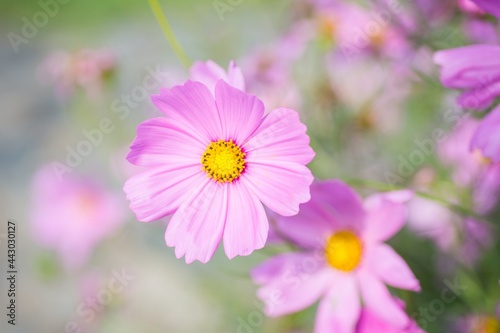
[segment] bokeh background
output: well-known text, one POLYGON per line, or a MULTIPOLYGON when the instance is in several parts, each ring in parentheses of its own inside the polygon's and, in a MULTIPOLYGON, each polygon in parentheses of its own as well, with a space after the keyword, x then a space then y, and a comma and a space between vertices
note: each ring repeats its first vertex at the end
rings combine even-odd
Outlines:
MULTIPOLYGON (((36 1, 0 0, 0 239, 2 268, 6 267, 6 227, 8 218, 17 222, 17 326, 8 325, 2 312, 1 332, 177 332, 312 332, 315 308, 281 318, 265 318, 248 271, 264 259, 287 248, 285 244, 275 243, 249 256, 228 260, 220 250, 209 264, 184 264, 164 242, 165 220, 147 224, 138 222, 128 208, 121 186, 134 171, 124 159, 139 122, 160 114, 146 96, 134 99, 124 120, 113 105, 124 95, 138 94, 151 70, 157 74, 163 88, 182 83, 189 75, 163 36, 147 1, 118 0, 69 0, 65 5, 58 2, 54 14, 15 50, 8 33, 22 35, 23 26, 45 7, 36 1), (45 166, 65 162, 69 147, 75 149, 85 137, 82 131, 97 129, 105 117, 115 126, 67 176, 90 178, 115 197, 122 215, 111 231, 94 243, 86 259, 76 265, 61 257, 61 250, 47 245, 34 223, 36 201, 45 195, 33 185, 37 172, 45 166), (109 293, 109 282, 125 272, 128 277, 119 291, 109 293), (106 299, 105 304, 94 304, 99 294, 106 299), (82 313, 81 308, 93 308, 93 315, 82 313)), ((402 9, 383 28, 405 36, 393 38, 395 44, 387 47, 384 34, 369 36, 368 45, 352 54, 341 47, 342 38, 356 38, 353 34, 334 39, 336 29, 342 29, 342 18, 314 8, 311 1, 259 0, 221 1, 226 7, 215 1, 188 0, 160 2, 179 41, 192 60, 213 60, 225 68, 232 58, 241 66, 250 90, 264 100, 269 110, 278 105, 288 105, 298 110, 311 138, 311 144, 318 155, 309 166, 318 179, 339 178, 350 182, 364 195, 406 186, 428 193, 453 205, 414 201, 409 226, 389 242, 404 257, 424 288, 420 294, 397 292, 416 321, 424 317, 419 309, 432 307, 450 281, 466 287, 457 298, 425 320, 426 332, 456 332, 455 323, 465 328, 468 317, 494 321, 499 300, 500 261, 498 235, 498 208, 489 208, 477 237, 466 234, 466 219, 472 207, 472 186, 460 186, 453 177, 455 165, 448 165, 434 142, 428 153, 416 143, 433 138, 433 130, 454 131, 458 122, 444 114, 460 117, 465 113, 454 104, 454 94, 441 86, 432 57, 433 51, 473 43, 464 26, 468 16, 451 1, 439 1, 439 6, 430 10, 423 4, 401 2, 402 9), (422 151, 423 159, 412 162, 414 151, 422 151)), ((360 7, 370 19, 377 10, 377 2, 350 1, 360 7)), ((47 220, 66 214, 56 201, 44 213, 47 220)), ((1 309, 7 304, 6 281, 2 274, 1 309)), ((466 332, 498 332, 498 321, 491 331, 470 329, 466 332)), ((157 93, 160 86, 147 90, 147 95, 157 93)), ((492 191, 489 196, 496 200, 499 192, 492 191)), ((354 28, 358 24, 353 15, 350 22, 354 28)), ((49 228, 64 230, 69 227, 62 225, 49 228)))

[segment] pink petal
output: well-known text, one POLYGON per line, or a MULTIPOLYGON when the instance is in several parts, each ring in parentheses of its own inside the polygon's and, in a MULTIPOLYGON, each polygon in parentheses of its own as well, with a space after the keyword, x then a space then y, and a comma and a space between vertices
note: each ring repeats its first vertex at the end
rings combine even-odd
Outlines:
POLYGON ((176 165, 172 164, 165 167, 159 167, 144 171, 134 176, 127 181, 124 186, 124 190, 130 203, 130 207, 136 215, 138 220, 146 222, 154 221, 172 213, 184 202, 186 196, 196 184, 206 181, 206 176, 201 170, 199 164, 187 165, 176 165))
POLYGON ((215 92, 215 87, 217 83, 221 78, 227 80, 227 75, 223 68, 213 61, 209 60, 210 61, 202 62, 198 61, 194 63, 190 69, 190 77, 193 81, 197 81, 203 83, 211 92, 215 92))
POLYGON ((230 61, 229 67, 227 73, 221 66, 210 60, 205 62, 196 61, 190 69, 190 78, 194 81, 199 81, 208 87, 214 93, 217 82, 222 79, 230 85, 240 90, 245 91, 245 84, 243 75, 241 69, 236 65, 234 61, 230 61))
POLYGON ((354 332, 355 327, 360 314, 360 302, 358 288, 356 284, 356 280, 352 275, 341 273, 337 273, 330 289, 328 293, 320 303, 316 317, 314 333, 350 333, 354 332))
POLYGON ((367 252, 367 261, 370 268, 373 271, 382 279, 382 281, 394 287, 404 289, 415 291, 419 291, 421 290, 419 282, 416 278, 411 270, 403 259, 389 246, 385 244, 379 244, 371 247, 367 252))
POLYGON ((471 0, 473 1, 480 7, 495 16, 500 19, 500 5, 498 1, 490 0, 471 0))
POLYGON ((490 112, 486 117, 482 119, 471 141, 471 149, 479 149, 483 155, 496 163, 500 162, 500 130, 499 132, 500 124, 500 106, 498 106, 490 112))
POLYGON ((168 246, 174 246, 177 259, 185 255, 186 263, 190 263, 196 260, 206 263, 211 259, 221 240, 226 220, 228 199, 227 184, 219 184, 211 180, 207 179, 196 187, 191 194, 174 214, 167 228, 165 235, 165 239, 168 246))
POLYGON ((324 292, 331 281, 332 271, 324 266, 323 262, 318 261, 314 254, 300 253, 285 253, 272 258, 255 268, 251 273, 253 280, 257 283, 263 284, 257 293, 258 297, 265 302, 265 311, 267 315, 274 317, 299 311, 313 304, 324 292))
POLYGON ((227 185, 229 202, 228 204, 227 219, 223 237, 225 253, 231 259, 238 255, 244 256, 248 255, 257 249, 264 247, 267 238, 269 227, 267 216, 261 203, 256 196, 250 193, 240 182, 237 181, 227 185))
POLYGON ((162 166, 172 162, 184 162, 188 164, 200 163, 201 157, 207 145, 203 143, 183 129, 179 123, 173 119, 161 118, 154 118, 145 121, 138 126, 137 131, 137 136, 130 147, 130 151, 127 158, 131 163, 140 166, 162 166))
POLYGON ((373 242, 381 242, 387 240, 399 231, 405 225, 408 210, 406 205, 401 203, 396 202, 385 199, 368 202, 366 209, 367 214, 364 227, 363 234, 365 240, 373 242))
POLYGON ((318 199, 324 203, 331 217, 332 222, 335 226, 335 230, 343 230, 348 229, 358 232, 362 229, 365 216, 365 214, 361 199, 357 193, 344 183, 338 180, 329 180, 327 181, 319 182, 315 190, 318 194, 318 199))
POLYGON ((215 89, 215 98, 222 125, 222 135, 221 139, 227 140, 232 139, 239 145, 243 144, 248 138, 261 124, 264 113, 264 106, 261 101, 254 96, 245 93, 229 85, 222 80, 219 80, 215 89))
POLYGON ((222 131, 218 112, 215 106, 214 98, 209 90, 206 86, 199 82, 187 81, 184 85, 176 86, 170 89, 161 89, 160 94, 151 96, 152 101, 160 111, 182 123, 185 130, 193 133, 193 136, 199 137, 204 142, 217 141, 222 136, 222 131))
POLYGON ((496 45, 471 45, 452 49, 439 51, 434 54, 434 62, 442 66, 441 80, 445 86, 452 88, 467 88, 479 85, 484 78, 493 79, 498 77, 498 71, 495 70, 500 62, 500 47, 496 45))
MULTIPOLYGON (((345 224, 337 219, 337 215, 333 214, 334 210, 326 203, 329 198, 336 189, 334 184, 325 184, 325 182, 314 182, 311 186, 311 200, 301 205, 299 214, 288 217, 276 217, 276 224, 278 229, 284 236, 300 246, 307 249, 315 249, 323 247, 328 237, 332 235, 335 231, 346 228, 345 224)), ((355 218, 360 223, 361 219, 356 217, 355 218)))
POLYGON ((232 86, 240 90, 244 91, 246 90, 244 78, 241 68, 239 68, 233 60, 231 60, 229 65, 228 72, 228 78, 227 82, 232 86))
POLYGON ((385 285, 375 276, 370 271, 363 269, 357 272, 358 281, 364 303, 367 308, 375 313, 384 320, 400 328, 406 327, 409 323, 409 319, 406 314, 394 300, 385 285))
POLYGON ((299 210, 299 204, 306 202, 310 199, 309 187, 313 180, 313 176, 308 168, 297 163, 277 162, 273 164, 260 164, 248 162, 245 171, 241 177, 241 181, 269 208, 280 215, 289 216, 297 214, 299 210))
POLYGON ((262 162, 269 161, 283 161, 296 162, 304 165, 310 162, 316 154, 309 145, 310 139, 306 133, 307 127, 301 123, 297 112, 293 110, 285 108, 280 108, 273 111, 266 116, 258 130, 254 134, 245 144, 244 148, 248 155, 249 160, 262 162))

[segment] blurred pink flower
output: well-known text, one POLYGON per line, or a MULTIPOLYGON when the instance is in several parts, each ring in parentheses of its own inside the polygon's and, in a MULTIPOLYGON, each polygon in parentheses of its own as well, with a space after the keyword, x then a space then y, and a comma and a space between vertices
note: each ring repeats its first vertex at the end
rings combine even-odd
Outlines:
POLYGON ((482 9, 498 18, 500 18, 500 3, 496 0, 469 0, 472 1, 482 9))
POLYGON ((493 316, 481 314, 469 314, 455 321, 453 325, 453 332, 464 333, 496 333, 500 331, 500 317, 493 316))
POLYGON ((352 110, 360 125, 369 129, 374 128, 379 131, 389 133, 399 129, 402 119, 402 104, 410 92, 410 83, 406 72, 400 71, 400 67, 384 66, 370 58, 359 58, 348 61, 344 58, 332 53, 327 59, 326 68, 331 87, 335 96, 352 110))
POLYGON ((270 110, 274 108, 284 106, 294 108, 298 108, 301 102, 301 97, 297 87, 294 82, 293 75, 294 63, 301 57, 304 52, 308 42, 311 40, 313 32, 311 24, 306 21, 299 21, 294 24, 289 31, 271 44, 265 47, 256 50, 242 60, 242 66, 244 70, 246 79, 248 92, 257 95, 264 103, 266 109, 270 110))
POLYGON ((394 301, 385 284, 398 288, 416 291, 420 290, 419 283, 403 259, 390 247, 383 243, 400 230, 404 224, 406 216, 406 208, 403 202, 411 196, 410 192, 399 192, 392 195, 378 195, 368 198, 363 205, 358 195, 342 182, 335 180, 314 183, 311 187, 311 200, 302 205, 298 215, 291 217, 282 217, 277 220, 280 231, 302 248, 304 252, 285 253, 272 257, 252 270, 251 274, 255 283, 259 284, 258 297, 265 302, 265 313, 270 316, 277 316, 296 312, 309 306, 321 298, 315 325, 315 332, 354 332, 361 311, 360 296, 362 297, 365 307, 390 324, 402 328, 409 326, 411 321, 398 303, 394 301))
POLYGON ((35 240, 43 246, 56 251, 65 266, 69 268, 75 268, 81 266, 87 259, 96 245, 105 238, 110 235, 124 222, 125 212, 125 206, 119 195, 106 190, 103 185, 92 179, 67 174, 62 180, 57 176, 51 166, 46 166, 38 171, 33 179, 32 192, 31 227, 35 240))
POLYGON ((466 90, 458 97, 458 103, 465 108, 478 109, 482 110, 490 106, 496 97, 500 95, 500 46, 496 45, 473 45, 447 50, 439 51, 434 54, 434 62, 441 66, 441 82, 446 87, 466 90))
POLYGON ((458 5, 461 10, 469 14, 478 15, 483 15, 487 13, 472 0, 456 0, 458 1, 458 5))
POLYGON ((480 19, 475 18, 471 18, 464 23, 465 32, 468 37, 473 43, 484 44, 490 44, 495 45, 499 44, 499 37, 496 24, 495 26, 491 21, 480 19))
MULTIPOLYGON (((383 319, 374 312, 367 308, 363 308, 361 311, 360 318, 356 327, 356 333, 426 333, 421 329, 420 329, 414 321, 411 321, 409 325, 404 328, 400 328, 396 327, 390 323, 383 319)), ((404 309, 404 303, 397 299, 395 301, 404 309)))
POLYGON ((241 69, 236 65, 234 61, 230 61, 229 66, 227 71, 214 62, 210 60, 209 61, 203 62, 198 61, 194 63, 190 69, 190 78, 191 80, 200 82, 207 86, 214 95, 217 82, 221 79, 230 85, 240 90, 245 91, 245 81, 241 69))
MULTIPOLYGON (((471 143, 471 149, 477 149, 487 159, 494 163, 500 163, 500 106, 498 106, 493 110, 482 120, 473 137, 471 143)), ((498 84, 500 88, 500 82, 498 84)))
POLYGON ((207 263, 223 238, 226 255, 230 258, 240 255, 246 255, 264 246, 268 233, 268 221, 262 204, 281 215, 293 215, 298 212, 299 204, 310 199, 309 187, 313 179, 312 174, 306 166, 314 156, 314 151, 310 148, 306 128, 300 121, 297 112, 287 108, 279 108, 264 116, 264 106, 260 100, 231 86, 223 80, 218 80, 214 96, 207 87, 199 82, 188 81, 184 85, 162 90, 159 95, 152 96, 153 102, 167 117, 149 119, 138 126, 136 137, 127 158, 131 163, 149 169, 129 179, 124 187, 132 209, 140 221, 150 222, 174 213, 165 233, 166 245, 174 247, 177 258, 184 256, 187 263, 197 260, 207 263))
POLYGON ((457 228, 458 220, 459 218, 448 209, 442 205, 431 200, 415 196, 410 202, 408 206, 409 210, 408 219, 408 226, 416 235, 433 240, 440 249, 448 251, 456 244, 458 237, 457 228))
POLYGON ((38 73, 39 80, 43 82, 51 82, 55 85, 56 95, 62 100, 67 100, 73 93, 77 87, 83 88, 89 98, 98 98, 102 92, 102 86, 106 74, 110 73, 116 66, 116 61, 114 55, 108 50, 97 50, 83 49, 72 54, 64 51, 55 52, 42 62, 40 66, 38 73))
POLYGON ((407 34, 414 29, 413 19, 403 10, 403 6, 396 6, 394 2, 380 3, 369 9, 350 2, 333 1, 328 7, 323 4, 316 5, 316 15, 320 23, 321 32, 332 40, 337 51, 347 60, 365 55, 379 54, 392 59, 400 59, 408 55, 411 50, 411 45, 407 39, 407 34))
POLYGON ((474 265, 480 257, 484 249, 487 249, 491 244, 491 237, 488 225, 481 221, 472 218, 459 216, 446 207, 434 201, 415 196, 409 203, 408 227, 418 236, 430 239, 443 251, 450 254, 454 254, 460 261, 470 266, 474 265))
POLYGON ((498 200, 498 195, 500 192, 500 165, 492 163, 490 159, 485 157, 478 148, 474 147, 471 150, 471 141, 480 126, 480 122, 474 118, 468 117, 461 121, 449 135, 446 140, 438 146, 438 155, 443 164, 452 167, 453 171, 452 175, 454 183, 464 188, 469 188, 473 191, 474 209, 481 214, 487 214, 494 206, 498 200))
POLYGON ((425 23, 431 26, 439 25, 448 21, 453 15, 455 9, 457 5, 457 0, 415 0, 413 3, 416 5, 420 12, 421 19, 425 20, 425 23))
POLYGON ((467 117, 460 121, 443 142, 438 145, 438 155, 443 164, 448 166, 453 167, 453 171, 452 176, 455 183, 462 187, 472 186, 480 173, 484 169, 485 165, 477 153, 473 153, 470 148, 470 143, 473 136, 479 125, 479 121, 471 117, 467 117))

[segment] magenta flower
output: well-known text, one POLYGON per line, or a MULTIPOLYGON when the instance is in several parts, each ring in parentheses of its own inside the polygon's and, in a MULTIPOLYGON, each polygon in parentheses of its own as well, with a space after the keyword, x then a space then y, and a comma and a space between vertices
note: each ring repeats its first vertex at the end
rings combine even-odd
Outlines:
POLYGON ((471 141, 471 149, 478 149, 486 159, 489 159, 495 163, 500 163, 500 105, 493 110, 482 120, 471 141))
POLYGON ((416 291, 420 290, 419 283, 403 259, 389 246, 383 243, 401 229, 406 219, 406 206, 402 203, 410 198, 411 192, 406 191, 374 196, 367 199, 364 206, 359 197, 345 184, 336 180, 314 183, 311 187, 311 200, 302 206, 299 215, 292 217, 283 217, 276 220, 281 232, 304 250, 293 253, 284 253, 269 259, 254 269, 251 274, 255 283, 259 284, 258 297, 265 302, 265 313, 271 317, 292 313, 306 308, 321 298, 315 325, 315 332, 354 332, 361 311, 360 296, 367 308, 383 320, 399 328, 407 327, 411 322, 398 303, 394 301, 385 284, 404 289, 416 291))
MULTIPOLYGON (((361 311, 360 318, 356 327, 356 333, 424 333, 424 331, 418 327, 418 325, 412 320, 408 326, 402 329, 395 326, 381 318, 374 312, 367 308, 363 308, 361 311)), ((395 300, 400 306, 402 308, 404 307, 404 303, 396 298, 395 300)))
POLYGON ((122 223, 125 216, 123 212, 124 204, 118 195, 106 190, 103 186, 94 180, 76 176, 66 175, 63 180, 59 179, 49 165, 38 171, 34 179, 32 189, 32 206, 30 222, 35 240, 43 246, 56 251, 65 266, 71 268, 76 268, 84 263, 96 245, 115 230, 122 223))
POLYGON ((276 109, 264 117, 264 106, 260 100, 231 86, 223 80, 219 80, 213 95, 207 86, 199 82, 188 81, 183 85, 161 90, 160 94, 152 96, 153 103, 168 117, 150 119, 139 125, 127 159, 132 163, 149 169, 129 179, 124 187, 132 209, 140 221, 149 222, 173 214, 165 235, 167 245, 175 247, 177 258, 184 256, 187 263, 197 260, 204 262, 209 261, 222 239, 226 255, 230 258, 240 255, 246 255, 264 246, 268 232, 268 221, 262 204, 281 215, 290 216, 298 213, 300 203, 310 200, 309 187, 314 177, 306 166, 314 156, 314 151, 310 148, 305 126, 301 123, 297 112, 286 108, 276 109))
POLYGON ((442 67, 441 76, 441 82, 445 87, 450 88, 462 89, 465 91, 458 97, 458 103, 465 108, 478 109, 482 110, 490 106, 496 97, 500 95, 500 46, 496 45, 473 45, 463 47, 435 52, 434 61, 442 67))

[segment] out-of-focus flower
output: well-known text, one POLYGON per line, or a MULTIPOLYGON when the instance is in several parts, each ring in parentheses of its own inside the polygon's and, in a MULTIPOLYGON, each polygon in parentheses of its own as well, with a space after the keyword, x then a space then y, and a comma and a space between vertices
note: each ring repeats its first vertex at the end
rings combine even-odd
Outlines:
POLYGON ((299 204, 310 200, 309 187, 314 177, 306 166, 314 156, 314 151, 310 148, 306 128, 300 121, 297 112, 287 108, 279 108, 264 116, 264 106, 259 99, 231 86, 223 80, 218 80, 214 96, 203 83, 189 81, 183 85, 161 90, 160 94, 152 96, 153 103, 168 117, 150 119, 139 125, 136 136, 127 159, 134 164, 149 169, 129 179, 124 187, 132 209, 140 221, 150 222, 174 213, 165 235, 167 246, 174 246, 177 257, 185 256, 186 262, 210 260, 223 238, 226 255, 230 258, 240 255, 246 255, 264 246, 268 233, 268 221, 262 204, 281 215, 293 215, 298 212, 299 204))
POLYGON ((300 58, 304 51, 307 44, 312 36, 312 29, 310 23, 306 21, 299 21, 283 36, 270 45, 256 50, 242 60, 242 68, 244 69, 248 92, 257 95, 263 101, 266 108, 270 110, 282 106, 298 108, 301 102, 300 95, 293 79, 293 64, 300 58))
POLYGON ((402 59, 411 50, 411 46, 407 39, 407 34, 415 28, 410 16, 402 10, 403 6, 397 6, 394 2, 385 4, 380 3, 370 10, 352 3, 340 2, 331 2, 329 6, 321 4, 316 7, 316 15, 321 35, 328 37, 333 41, 334 49, 338 51, 347 61, 360 56, 378 54, 391 59, 402 59))
POLYGON ((114 55, 108 50, 95 50, 83 49, 72 54, 67 52, 61 51, 55 53, 49 56, 41 65, 38 72, 39 81, 45 82, 50 81, 55 87, 56 95, 63 101, 67 100, 73 93, 77 87, 82 88, 86 93, 89 98, 99 98, 102 92, 102 86, 106 76, 112 72, 117 64, 114 55))
POLYGON ((499 44, 499 37, 496 25, 492 24, 490 21, 474 18, 473 18, 466 21, 464 26, 465 32, 468 37, 473 43, 484 44, 490 44, 495 45, 499 44))
POLYGON ((472 185, 486 165, 485 161, 481 158, 478 152, 472 152, 470 148, 470 143, 473 136, 479 125, 479 121, 471 117, 467 117, 462 120, 453 130, 442 143, 438 144, 438 155, 443 164, 449 166, 453 167, 453 181, 458 185, 462 187, 467 187, 472 185))
MULTIPOLYGON (((421 329, 420 329, 414 321, 411 321, 409 325, 404 328, 400 328, 396 327, 390 323, 385 320, 381 318, 374 312, 367 308, 362 308, 359 321, 356 327, 356 333, 426 333, 421 329)), ((405 304, 401 301, 396 299, 395 301, 403 308, 405 304)))
POLYGON ((458 97, 458 102, 463 108, 478 109, 484 109, 491 105, 495 98, 500 95, 500 46, 496 45, 473 45, 463 47, 435 52, 434 62, 441 66, 441 82, 446 87, 466 90, 458 97))
POLYGON ((425 19, 425 23, 433 26, 441 24, 448 21, 452 16, 457 4, 457 0, 443 0, 439 1, 431 0, 416 0, 413 2, 416 6, 418 10, 419 8, 421 18, 425 19))
POLYGON ((241 69, 236 65, 234 61, 230 61, 227 71, 214 62, 210 60, 209 61, 203 62, 198 61, 194 63, 190 69, 190 78, 191 80, 200 82, 207 86, 214 95, 217 82, 221 79, 230 85, 240 90, 245 91, 245 81, 241 69))
MULTIPOLYGON (((471 148, 479 150, 486 159, 484 163, 488 163, 488 158, 491 162, 500 163, 500 105, 493 110, 482 120, 473 137, 471 143, 471 148)), ((500 88, 500 80, 498 85, 500 88)))
POLYGON ((385 67, 371 59, 359 59, 347 61, 342 57, 332 54, 327 60, 328 77, 335 96, 352 110, 360 127, 367 129, 376 129, 383 132, 392 132, 399 128, 401 121, 401 113, 403 100, 410 93, 410 86, 406 73, 399 70, 399 67, 385 67))
POLYGON ((472 0, 458 0, 458 5, 461 10, 467 13, 475 15, 485 15, 486 13, 487 12, 480 7, 472 0))
POLYGON ((449 251, 455 244, 458 238, 458 233, 456 225, 459 218, 455 215, 447 208, 431 200, 415 196, 410 202, 408 206, 409 210, 408 219, 408 227, 415 232, 416 235, 433 240, 442 250, 449 251))
POLYGON ((469 0, 472 1, 482 9, 500 19, 500 4, 498 1, 494 0, 469 0))
POLYGON ((102 184, 93 179, 68 175, 61 180, 54 172, 51 166, 46 166, 37 172, 33 181, 32 192, 31 226, 34 239, 43 246, 56 251, 63 263, 70 268, 78 267, 84 263, 94 248, 102 240, 113 233, 122 223, 125 216, 125 206, 122 202, 119 195, 111 192, 104 188, 102 184))
POLYGON ((415 196, 409 203, 408 227, 415 232, 418 236, 430 239, 443 251, 453 255, 462 262, 470 266, 474 265, 480 257, 482 252, 491 245, 491 237, 488 225, 481 221, 467 217, 463 218, 442 205, 434 201, 415 196))
POLYGON ((500 320, 498 317, 486 315, 478 314, 474 314, 465 316, 456 321, 453 327, 454 332, 465 333, 496 333, 500 332, 500 320))
POLYGON ((361 311, 360 296, 363 300, 365 307, 385 321, 401 329, 410 326, 410 320, 402 308, 392 297, 385 284, 398 288, 416 291, 420 290, 419 283, 403 259, 390 247, 383 243, 401 229, 406 219, 406 206, 401 202, 407 200, 411 193, 400 192, 391 196, 379 195, 368 198, 363 205, 359 197, 346 185, 339 181, 333 180, 313 184, 311 188, 311 200, 301 206, 300 213, 293 217, 282 217, 276 220, 281 232, 303 249, 303 252, 285 253, 269 259, 252 270, 251 274, 255 283, 259 284, 258 297, 265 302, 265 313, 271 316, 278 316, 302 310, 321 298, 315 325, 315 332, 354 332, 361 311))

